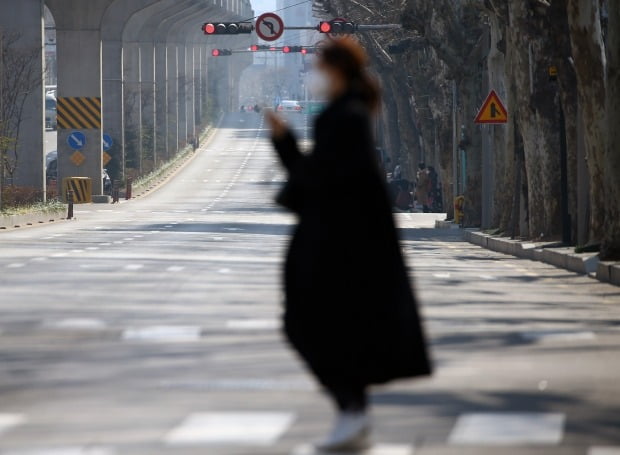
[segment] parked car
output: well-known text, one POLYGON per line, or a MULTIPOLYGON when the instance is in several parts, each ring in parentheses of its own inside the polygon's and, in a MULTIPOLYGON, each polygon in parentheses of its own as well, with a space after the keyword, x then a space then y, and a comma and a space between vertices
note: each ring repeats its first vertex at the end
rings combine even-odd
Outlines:
POLYGON ((46 93, 45 100, 45 129, 57 130, 57 101, 55 92, 51 91, 46 93))
POLYGON ((277 110, 279 112, 289 112, 300 113, 303 111, 303 107, 300 105, 299 101, 291 100, 284 100, 278 105, 277 110))

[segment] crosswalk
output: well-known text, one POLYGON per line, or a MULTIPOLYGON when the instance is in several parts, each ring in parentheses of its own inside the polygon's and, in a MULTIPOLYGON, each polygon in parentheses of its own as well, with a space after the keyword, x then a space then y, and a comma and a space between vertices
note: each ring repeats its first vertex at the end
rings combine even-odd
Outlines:
MULTIPOLYGON (((168 447, 172 454, 176 448, 193 447, 216 447, 220 449, 227 447, 269 447, 276 444, 291 431, 300 418, 295 412, 267 411, 260 412, 252 411, 193 412, 166 432, 159 442, 162 447, 168 447)), ((562 443, 566 416, 559 413, 474 413, 459 415, 446 441, 446 447, 453 446, 496 447, 497 450, 522 447, 557 447, 562 443)), ((28 417, 22 414, 0 413, 0 455, 116 455, 121 449, 106 445, 40 447, 3 449, 2 437, 22 426, 28 425, 28 417)), ((416 447, 412 444, 378 442, 360 455, 414 455, 416 447)), ((585 449, 584 455, 620 455, 620 446, 593 446, 585 449)), ((324 455, 309 443, 293 445, 289 455, 324 455)))

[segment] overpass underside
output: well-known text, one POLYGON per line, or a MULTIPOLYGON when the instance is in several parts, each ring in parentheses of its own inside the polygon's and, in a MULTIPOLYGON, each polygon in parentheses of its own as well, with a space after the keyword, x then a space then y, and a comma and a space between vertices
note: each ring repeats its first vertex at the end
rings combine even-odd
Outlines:
MULTIPOLYGON (((243 68, 251 64, 251 55, 219 60, 209 58, 212 49, 223 45, 222 38, 204 36, 200 26, 207 20, 247 20, 254 16, 249 0, 60 0, 3 0, 0 28, 6 36, 14 36, 13 51, 35 54, 32 65, 35 76, 26 97, 19 127, 20 133, 15 154, 18 158, 14 184, 45 190, 44 123, 44 6, 48 7, 54 17, 56 26, 58 81, 58 180, 69 176, 91 177, 94 194, 102 194, 102 167, 108 167, 117 179, 145 173, 196 140, 208 121, 208 114, 215 107, 226 111, 236 104, 238 79, 243 68)), ((226 47, 239 48, 249 46, 251 37, 224 37, 226 47)))

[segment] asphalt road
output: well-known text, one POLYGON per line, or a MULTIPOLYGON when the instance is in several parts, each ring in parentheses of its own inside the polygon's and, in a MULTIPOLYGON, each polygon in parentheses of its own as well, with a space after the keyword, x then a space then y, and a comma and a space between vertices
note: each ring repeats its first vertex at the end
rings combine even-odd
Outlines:
MULTIPOLYGON (((214 137, 170 183, 144 198, 117 205, 88 205, 76 207, 76 220, 0 233, 0 454, 57 455, 109 455, 113 454, 306 455, 314 453, 305 445, 321 436, 331 423, 331 406, 287 346, 279 333, 281 260, 294 219, 271 202, 284 177, 267 140, 261 118, 254 114, 228 116, 214 137)), ((457 231, 432 229, 433 214, 398 214, 404 248, 422 305, 437 371, 431 379, 398 382, 373 391, 376 447, 367 454, 380 455, 543 455, 619 455, 620 446, 620 289, 543 264, 501 255, 464 243, 457 231)), ((308 138, 307 116, 299 115, 291 119, 301 138, 308 138)))

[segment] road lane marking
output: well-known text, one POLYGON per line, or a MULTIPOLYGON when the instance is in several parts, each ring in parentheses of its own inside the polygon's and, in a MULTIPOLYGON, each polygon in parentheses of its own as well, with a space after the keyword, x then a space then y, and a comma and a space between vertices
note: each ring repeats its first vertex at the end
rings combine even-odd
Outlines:
POLYGON ((609 446, 605 447, 601 446, 599 447, 591 447, 588 452, 588 455, 620 455, 620 446, 615 447, 609 446))
POLYGON ((10 430, 15 427, 23 424, 26 420, 25 415, 15 414, 2 413, 0 416, 0 435, 10 430))
POLYGON ((103 321, 99 319, 87 318, 69 318, 65 319, 56 321, 48 321, 43 323, 43 327, 49 328, 60 329, 70 329, 93 330, 101 330, 106 328, 107 324, 103 321))
POLYGON ((288 430, 295 420, 295 415, 291 413, 273 412, 208 412, 204 413, 195 413, 188 416, 184 421, 165 436, 166 444, 175 446, 182 445, 250 445, 269 446, 275 443, 288 430))
POLYGON ((480 277, 479 278, 490 281, 491 280, 496 280, 497 278, 493 276, 489 275, 482 274, 478 276, 480 277))
POLYGON ((490 445, 494 446, 535 444, 556 445, 562 441, 565 415, 557 413, 472 413, 470 414, 462 414, 458 419, 449 437, 448 442, 453 445, 490 445))
POLYGON ((36 257, 31 259, 32 262, 43 262, 48 260, 50 258, 44 257, 36 257))
POLYGON ((21 268, 25 267, 26 264, 22 263, 11 263, 6 265, 6 268, 21 268))
MULTIPOLYGON (((359 452, 360 455, 414 455, 414 446, 406 445, 382 444, 378 444, 362 452, 359 452)), ((315 447, 306 444, 296 447, 290 455, 328 455, 327 453, 316 449, 315 447)))
POLYGON ((280 329, 281 325, 280 320, 276 319, 232 319, 227 321, 226 322, 226 328, 234 330, 275 330, 280 329))
POLYGON ((57 447, 55 448, 47 448, 27 449, 23 450, 21 449, 14 451, 2 452, 3 455, 113 455, 117 454, 117 451, 111 448, 85 447, 57 447))
POLYGON ((560 342, 583 341, 592 341, 596 339, 596 334, 591 331, 556 331, 551 330, 547 331, 537 331, 523 332, 519 334, 521 338, 527 341, 532 341, 544 343, 549 342, 560 342))
POLYGON ((50 256, 53 258, 60 258, 68 256, 68 253, 56 253, 50 256))
POLYGON ((434 272, 433 277, 441 279, 447 279, 451 277, 451 274, 449 273, 435 273, 434 272))
POLYGON ((129 328, 123 331, 122 339, 126 341, 139 341, 162 342, 190 342, 199 340, 203 329, 199 326, 150 326, 139 328, 129 328))
POLYGON ((96 251, 100 249, 99 247, 87 247, 86 250, 92 251, 96 251))
POLYGON ((135 271, 144 268, 144 265, 142 264, 129 264, 124 266, 124 269, 128 271, 135 271))
POLYGON ((180 272, 186 269, 185 268, 184 266, 171 266, 166 269, 169 272, 180 272))
POLYGON ((184 380, 162 381, 158 386, 162 388, 173 389, 223 391, 285 391, 308 392, 318 392, 316 384, 308 379, 286 379, 282 380, 267 378, 245 378, 228 378, 208 380, 184 380))

